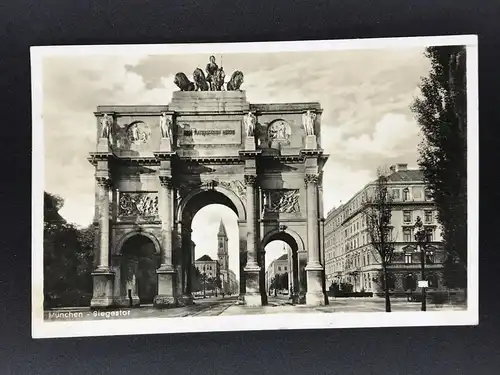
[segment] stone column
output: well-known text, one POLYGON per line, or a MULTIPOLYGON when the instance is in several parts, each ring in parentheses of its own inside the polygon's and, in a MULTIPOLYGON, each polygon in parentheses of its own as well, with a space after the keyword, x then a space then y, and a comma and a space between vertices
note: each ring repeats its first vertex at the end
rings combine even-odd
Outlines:
POLYGON ((160 193, 162 229, 162 238, 160 260, 160 266, 157 270, 158 295, 154 298, 154 305, 161 308, 166 307, 171 307, 176 305, 175 280, 175 270, 172 261, 172 227, 173 223, 172 210, 172 188, 173 186, 171 177, 167 176, 160 176, 160 193))
POLYGON ((307 283, 306 304, 311 305, 325 305, 325 298, 323 290, 323 268, 320 262, 319 231, 318 220, 318 182, 319 176, 316 174, 306 174, 305 178, 307 201, 307 235, 308 257, 308 262, 305 269, 307 274, 307 283))
POLYGON ((110 256, 109 205, 109 191, 111 184, 111 180, 107 171, 103 174, 96 177, 98 189, 99 203, 99 224, 100 240, 98 265, 92 274, 93 278, 93 297, 91 301, 91 307, 106 307, 110 306, 114 303, 113 296, 113 291, 114 273, 110 268, 110 256))
POLYGON ((249 306, 262 306, 262 300, 259 288, 260 286, 260 267, 257 261, 256 236, 255 234, 256 230, 255 213, 256 209, 255 200, 255 194, 256 176, 252 175, 245 175, 246 194, 247 232, 247 261, 244 269, 246 282, 245 304, 249 306))

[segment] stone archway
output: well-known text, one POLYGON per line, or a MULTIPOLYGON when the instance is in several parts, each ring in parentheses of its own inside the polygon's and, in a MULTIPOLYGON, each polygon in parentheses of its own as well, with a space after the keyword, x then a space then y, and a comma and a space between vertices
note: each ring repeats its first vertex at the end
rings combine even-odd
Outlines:
POLYGON ((93 273, 94 285, 93 307, 107 307, 121 302, 120 269, 121 246, 130 233, 142 230, 154 236, 155 251, 159 254, 159 266, 156 271, 158 292, 154 302, 157 307, 175 307, 190 302, 186 264, 193 263, 188 251, 192 217, 202 207, 212 203, 221 203, 231 208, 238 216, 240 260, 240 294, 246 305, 262 306, 262 260, 259 255, 262 245, 271 238, 270 232, 276 231, 277 237, 287 235, 287 239, 297 248, 298 260, 303 277, 302 299, 311 305, 325 304, 322 193, 322 169, 328 157, 321 148, 321 103, 282 103, 252 104, 247 102, 245 91, 215 91, 174 91, 170 104, 138 106, 99 106, 95 112, 98 138, 95 152, 91 152, 89 160, 95 167, 95 224, 99 224, 99 234, 96 240, 96 268, 93 273), (101 130, 111 124, 110 133, 101 130))
POLYGON ((147 232, 133 231, 124 236, 118 243, 119 245, 116 258, 120 260, 115 272, 117 280, 116 287, 119 301, 121 305, 130 306, 152 304, 157 294, 157 286, 156 271, 160 265, 159 252, 159 244, 155 236, 147 232))
MULTIPOLYGON (((203 208, 212 204, 218 204, 226 206, 234 212, 237 218, 240 238, 239 243, 239 251, 240 265, 242 262, 246 249, 245 243, 241 239, 246 229, 246 214, 244 206, 239 197, 231 191, 222 187, 203 187, 195 189, 183 198, 178 207, 176 214, 176 222, 173 249, 174 267, 177 272, 177 298, 180 304, 189 304, 193 300, 192 291, 192 285, 194 274, 194 251, 192 248, 192 222, 195 215, 203 208)), ((243 267, 240 267, 240 285, 242 278, 244 281, 243 267)))
MULTIPOLYGON (((290 229, 281 228, 269 231, 263 238, 261 242, 262 265, 265 265, 266 253, 265 249, 268 244, 274 241, 283 241, 291 248, 291 254, 288 254, 289 260, 289 282, 291 285, 290 292, 293 303, 305 303, 305 299, 307 287, 305 266, 305 262, 300 262, 301 255, 305 254, 304 242, 298 233, 290 229)), ((267 301, 265 286, 260 288, 264 291, 263 302, 267 301)), ((263 267, 263 277, 260 278, 264 280, 266 271, 263 267)))

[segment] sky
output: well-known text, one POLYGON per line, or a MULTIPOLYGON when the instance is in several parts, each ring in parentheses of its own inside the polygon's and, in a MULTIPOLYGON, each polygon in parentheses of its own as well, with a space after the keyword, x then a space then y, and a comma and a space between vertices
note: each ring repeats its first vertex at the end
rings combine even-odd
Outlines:
MULTIPOLYGON (((235 69, 244 72, 244 82, 241 89, 246 91, 247 99, 250 103, 274 103, 319 101, 323 109, 321 133, 322 147, 330 157, 324 168, 324 213, 348 200, 367 183, 375 177, 377 166, 404 163, 416 168, 417 146, 420 141, 418 127, 408 106, 419 93, 418 85, 421 77, 428 75, 430 64, 423 54, 424 48, 399 48, 390 49, 283 52, 224 54, 222 58, 227 78, 235 69)), ((204 68, 208 60, 208 54, 172 55, 137 55, 99 55, 57 56, 45 57, 43 63, 43 107, 45 162, 45 190, 63 197, 66 203, 59 213, 69 221, 84 226, 91 223, 94 212, 94 169, 87 159, 89 153, 95 149, 95 119, 93 113, 98 105, 169 104, 173 91, 179 90, 172 81, 176 72, 183 71, 189 76, 196 67, 204 68)), ((197 243, 196 257, 206 254, 215 257, 220 218, 224 220, 229 239, 230 268, 238 274, 238 234, 235 214, 229 208, 212 204, 197 212, 193 224, 193 240, 197 243)), ((266 264, 283 253, 283 244, 276 241, 267 246, 266 264)), ((215 55, 219 64, 221 56, 215 55)))

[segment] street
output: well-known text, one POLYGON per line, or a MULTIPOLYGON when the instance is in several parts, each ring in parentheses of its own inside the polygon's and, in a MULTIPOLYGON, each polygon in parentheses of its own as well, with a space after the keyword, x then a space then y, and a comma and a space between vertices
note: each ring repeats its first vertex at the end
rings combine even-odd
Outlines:
MULTIPOLYGON (((124 308, 116 309, 115 312, 123 312, 119 314, 110 312, 96 313, 87 308, 62 308, 45 311, 44 316, 47 321, 82 320, 120 319, 143 318, 151 317, 156 318, 166 317, 213 316, 256 315, 262 314, 295 313, 315 313, 322 312, 326 313, 339 312, 385 312, 385 301, 381 298, 330 298, 330 305, 323 306, 292 305, 286 295, 275 296, 268 296, 268 306, 248 307, 238 302, 237 296, 221 297, 197 298, 194 305, 169 309, 159 310, 150 305, 133 308, 124 308)), ((392 312, 408 311, 419 312, 421 303, 407 302, 405 298, 391 299, 392 312)), ((461 305, 452 305, 448 304, 437 306, 433 304, 428 304, 427 311, 442 311, 465 310, 467 306, 461 305)))

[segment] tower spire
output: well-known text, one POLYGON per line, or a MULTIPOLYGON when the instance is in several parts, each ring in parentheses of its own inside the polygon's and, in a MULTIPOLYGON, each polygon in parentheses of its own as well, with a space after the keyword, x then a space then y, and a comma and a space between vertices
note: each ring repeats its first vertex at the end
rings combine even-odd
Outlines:
POLYGON ((223 221, 221 218, 219 229, 218 236, 222 236, 227 237, 227 234, 226 229, 224 225, 223 221))

